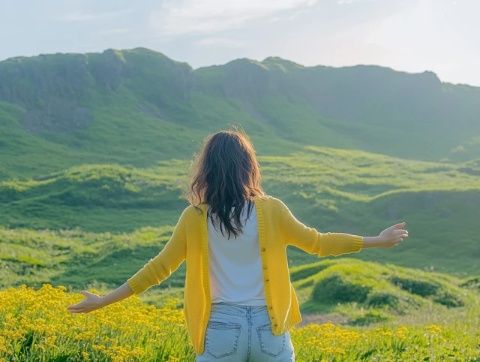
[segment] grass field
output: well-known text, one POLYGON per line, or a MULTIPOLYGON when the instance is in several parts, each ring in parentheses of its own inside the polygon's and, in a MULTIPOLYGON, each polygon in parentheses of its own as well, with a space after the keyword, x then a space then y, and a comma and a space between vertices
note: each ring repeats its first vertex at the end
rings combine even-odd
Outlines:
MULTIPOLYGON (((292 280, 299 296, 304 322, 291 332, 299 361, 393 361, 442 360, 479 361, 479 281, 480 269, 476 229, 480 166, 477 162, 451 164, 400 159, 371 153, 322 147, 306 147, 301 151, 287 155, 259 156, 266 192, 282 199, 300 220, 322 231, 338 231, 371 236, 396 222, 406 221, 410 237, 393 249, 381 250, 369 249, 349 256, 321 258, 291 247, 287 250, 292 280)), ((187 361, 193 358, 181 313, 185 268, 184 264, 166 280, 143 295, 86 316, 70 316, 60 311, 80 296, 74 292, 87 287, 105 293, 124 282, 149 259, 157 254, 168 240, 181 211, 187 204, 181 196, 186 184, 190 161, 173 159, 159 162, 154 167, 142 168, 109 164, 83 164, 45 175, 0 181, 0 304, 0 359, 21 361, 114 360, 136 360, 187 361)))
MULTIPOLYGON (((37 290, 24 286, 0 290, 0 324, 0 360, 11 361, 193 361, 194 355, 185 327, 183 315, 178 305, 179 300, 171 297, 163 299, 161 306, 142 303, 137 296, 87 314, 71 315, 66 309, 67 305, 80 301, 84 296, 67 292, 65 287, 54 288, 48 283, 37 290)), ((419 323, 409 320, 408 324, 385 324, 372 327, 346 327, 329 322, 292 328, 291 333, 298 361, 441 361, 445 360, 464 361, 478 361, 480 357, 480 347, 478 343, 480 336, 480 304, 476 303, 462 308, 462 319, 456 318, 452 321, 442 317, 443 322, 423 321, 419 323)))
MULTIPOLYGON (((480 273, 477 225, 477 206, 480 201, 479 164, 473 161, 461 164, 448 164, 400 159, 371 153, 330 148, 306 147, 304 151, 285 156, 260 156, 264 187, 268 194, 281 198, 301 221, 322 231, 339 231, 363 235, 375 235, 388 226, 405 220, 411 237, 393 251, 369 250, 354 256, 366 260, 381 260, 401 265, 452 273, 459 276, 480 273)), ((181 211, 187 204, 181 195, 186 186, 190 161, 184 160, 162 161, 152 168, 137 168, 106 164, 81 165, 39 177, 0 181, 0 223, 4 228, 0 252, 2 265, 9 264, 12 269, 30 268, 28 260, 39 260, 37 264, 45 263, 47 255, 50 263, 56 263, 51 254, 60 252, 51 250, 57 242, 63 244, 65 257, 83 260, 93 268, 98 259, 118 257, 118 263, 139 266, 139 261, 153 255, 160 246, 159 241, 168 237, 164 233, 175 224, 181 211), (35 240, 43 240, 44 249, 38 251, 35 240), (96 251, 82 255, 84 247, 92 248, 96 251), (95 254, 108 244, 104 249, 109 255, 95 254), (63 237, 60 230, 71 230, 63 237), (73 235, 75 246, 69 240, 69 235, 73 235), (150 238, 143 247, 140 241, 150 238), (97 246, 92 240, 102 240, 97 246), (142 227, 148 229, 143 237, 142 227), (14 264, 17 257, 21 264, 14 264)), ((294 265, 314 261, 316 257, 291 249, 290 256, 294 265)), ((71 268, 66 262, 64 268, 71 268)))

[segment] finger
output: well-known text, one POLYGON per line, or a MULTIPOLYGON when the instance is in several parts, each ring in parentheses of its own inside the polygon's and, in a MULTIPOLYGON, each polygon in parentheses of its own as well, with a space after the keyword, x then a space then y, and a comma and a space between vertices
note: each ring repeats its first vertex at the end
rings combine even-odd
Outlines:
POLYGON ((77 307, 70 310, 73 312, 85 312, 89 310, 89 308, 85 306, 80 306, 82 307, 77 307))
POLYGON ((73 308, 68 310, 70 311, 68 312, 77 313, 81 312, 84 310, 81 308, 73 308))
POLYGON ((85 307, 81 305, 77 305, 69 307, 68 306, 68 310, 73 311, 79 311, 84 309, 85 307))
POLYGON ((396 228, 400 228, 406 225, 406 222, 400 222, 402 223, 398 223, 393 226, 396 228))
POLYGON ((82 307, 82 306, 79 302, 78 304, 70 305, 69 304, 68 309, 77 309, 82 307))

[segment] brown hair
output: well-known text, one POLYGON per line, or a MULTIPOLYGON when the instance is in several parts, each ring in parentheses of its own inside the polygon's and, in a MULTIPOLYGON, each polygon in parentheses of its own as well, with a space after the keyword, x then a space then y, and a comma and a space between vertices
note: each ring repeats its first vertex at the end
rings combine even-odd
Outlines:
POLYGON ((194 206, 198 208, 198 204, 205 203, 209 205, 209 209, 207 215, 215 226, 213 215, 217 215, 220 221, 220 230, 223 235, 222 226, 228 231, 228 238, 232 232, 236 236, 243 231, 240 218, 244 205, 248 202, 248 211, 247 218, 249 217, 253 206, 251 201, 254 196, 265 195, 260 184, 261 180, 260 170, 253 145, 244 131, 234 127, 229 130, 223 130, 205 137, 200 153, 195 155, 193 165, 191 169, 190 183, 187 194, 187 199, 194 206), (231 221, 232 207, 235 226, 231 221))

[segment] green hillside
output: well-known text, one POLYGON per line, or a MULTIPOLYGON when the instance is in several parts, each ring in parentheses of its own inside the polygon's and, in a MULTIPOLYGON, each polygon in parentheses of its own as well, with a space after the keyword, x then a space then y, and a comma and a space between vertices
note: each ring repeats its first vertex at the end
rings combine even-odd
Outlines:
POLYGON ((362 325, 387 321, 405 316, 419 315, 426 312, 431 313, 443 314, 447 311, 467 306, 477 305, 479 296, 474 289, 468 287, 470 281, 458 279, 448 275, 400 267, 394 265, 360 261, 348 258, 321 261, 292 268, 291 277, 298 294, 302 311, 307 314, 318 313, 342 320, 345 324, 362 325))
POLYGON ((260 155, 286 155, 306 145, 359 149, 410 159, 458 161, 480 157, 480 88, 440 82, 434 73, 411 74, 377 66, 358 66, 337 68, 320 66, 307 67, 276 57, 269 57, 260 62, 243 58, 221 65, 193 69, 188 64, 172 60, 160 53, 143 48, 126 50, 107 50, 102 53, 72 54, 56 54, 11 58, 0 62, 0 177, 35 176, 86 163, 116 163, 141 167, 151 166, 160 160, 189 158, 206 134, 232 123, 240 124, 252 137, 260 155))
MULTIPOLYGON (((404 268, 396 265, 362 261, 349 257, 314 258, 315 262, 307 264, 297 255, 298 250, 288 249, 290 258, 291 278, 299 297, 302 313, 314 316, 321 314, 325 318, 329 318, 343 324, 366 325, 373 323, 399 320, 408 316, 416 318, 427 312, 443 317, 454 316, 472 308, 478 308, 478 277, 459 278, 450 275, 417 269, 404 268)), ((35 231, 28 229, 10 229, 0 228, 0 288, 25 284, 39 288, 44 282, 56 285, 65 285, 74 290, 92 287, 104 292, 118 286, 137 271, 147 260, 157 254, 168 239, 173 228, 169 227, 154 228, 146 227, 131 233, 114 234, 110 233, 88 233, 80 230, 60 231, 35 231)), ((186 266, 184 262, 169 278, 141 295, 143 300, 159 305, 172 296, 182 300, 186 266)))
MULTIPOLYGON (((479 164, 473 161, 456 164, 448 164, 407 160, 364 152, 315 147, 307 147, 302 151, 286 156, 260 156, 265 191, 284 200, 298 218, 321 231, 338 231, 370 236, 397 222, 406 221, 410 237, 393 250, 370 250, 357 254, 355 258, 392 262, 399 265, 426 268, 462 275, 466 273, 480 273, 477 227, 477 206, 480 201, 479 164)), ((189 161, 171 160, 159 162, 151 168, 137 168, 114 165, 89 165, 77 166, 41 177, 4 181, 0 182, 0 224, 14 232, 17 228, 58 230, 78 228, 79 232, 107 233, 119 236, 137 232, 142 227, 160 228, 174 226, 181 211, 187 204, 181 193, 186 188, 189 161)), ((316 257, 292 248, 289 255, 295 264, 314 261, 316 257)), ((0 238, 2 249, 6 247, 5 240, 0 238)), ((122 252, 114 257, 121 259, 122 252)))

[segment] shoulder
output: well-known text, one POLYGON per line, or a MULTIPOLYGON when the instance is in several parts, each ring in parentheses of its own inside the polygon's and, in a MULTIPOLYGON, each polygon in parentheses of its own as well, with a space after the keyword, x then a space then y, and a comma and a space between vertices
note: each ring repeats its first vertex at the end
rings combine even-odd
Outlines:
POLYGON ((181 214, 182 217, 187 218, 191 218, 195 216, 195 215, 199 215, 203 209, 202 204, 201 204, 197 206, 190 204, 183 209, 183 210, 181 214))
POLYGON ((279 198, 272 195, 265 195, 262 199, 264 203, 270 207, 270 208, 275 210, 282 211, 286 209, 287 207, 283 201, 279 198))
POLYGON ((202 210, 196 210, 201 208, 195 206, 190 204, 189 205, 185 206, 179 215, 177 220, 176 227, 186 227, 188 224, 190 227, 194 225, 198 225, 201 220, 201 215, 200 211, 202 210))
MULTIPOLYGON (((281 210, 286 208, 285 203, 280 199, 272 195, 265 194, 263 195, 256 196, 256 200, 261 202, 263 206, 268 208, 281 210)), ((207 208, 206 204, 203 203, 198 205, 194 205, 190 204, 184 208, 181 214, 181 218, 192 219, 192 218, 201 217, 203 213, 207 208)))

